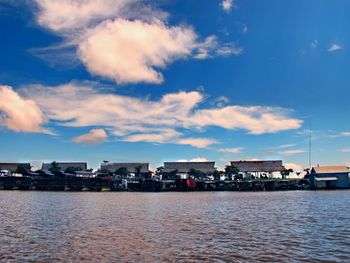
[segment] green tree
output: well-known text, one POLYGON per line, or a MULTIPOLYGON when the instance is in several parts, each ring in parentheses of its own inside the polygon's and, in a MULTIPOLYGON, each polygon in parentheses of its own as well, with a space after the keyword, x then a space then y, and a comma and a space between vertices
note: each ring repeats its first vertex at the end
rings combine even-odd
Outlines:
POLYGON ((15 172, 16 173, 24 175, 26 175, 29 170, 30 170, 30 165, 28 168, 28 165, 23 164, 19 164, 15 172))
POLYGON ((191 177, 198 178, 202 176, 204 174, 200 171, 192 168, 188 171, 188 175, 191 177))
POLYGON ((135 174, 137 178, 140 178, 141 176, 141 172, 142 166, 139 166, 135 167, 135 174))
MULTIPOLYGON (((97 172, 98 174, 109 175, 110 173, 108 169, 104 168, 100 169, 98 169, 97 172)), ((93 170, 94 169, 89 169, 88 172, 92 172, 93 170)))
POLYGON ((293 169, 286 169, 280 172, 282 177, 282 179, 285 179, 288 175, 289 177, 290 173, 293 173, 293 169))
POLYGON ((123 178, 128 176, 129 172, 127 168, 125 167, 122 167, 118 168, 115 172, 116 175, 119 175, 123 178))
POLYGON ((164 173, 164 168, 165 167, 161 166, 157 168, 156 167, 155 175, 158 176, 165 174, 164 173))
POLYGON ((225 174, 226 175, 224 171, 218 171, 216 168, 213 175, 215 180, 219 180, 221 176, 221 175, 225 174))
POLYGON ((53 161, 51 164, 51 168, 50 166, 49 171, 53 172, 57 172, 61 171, 61 169, 56 161, 53 161))
POLYGON ((176 168, 175 170, 173 170, 167 173, 168 177, 168 179, 176 179, 178 171, 176 168))
POLYGON ((73 173, 77 171, 82 171, 82 169, 83 168, 79 167, 70 166, 66 168, 64 172, 67 173, 73 173))
POLYGON ((239 173, 239 169, 236 167, 232 165, 227 165, 225 168, 225 175, 228 177, 234 176, 236 179, 239 173))

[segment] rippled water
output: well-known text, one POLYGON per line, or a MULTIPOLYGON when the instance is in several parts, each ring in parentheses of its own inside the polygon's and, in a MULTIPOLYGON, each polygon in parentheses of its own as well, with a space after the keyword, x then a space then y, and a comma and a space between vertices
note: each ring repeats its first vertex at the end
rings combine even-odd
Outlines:
POLYGON ((256 261, 277 262, 315 262, 350 261, 350 191, 298 192, 263 192, 249 193, 227 192, 173 193, 142 193, 40 192, 0 191, 0 261, 24 262, 28 261, 43 262, 67 261, 116 262, 126 261, 131 262, 196 262, 200 261, 223 262, 256 261))

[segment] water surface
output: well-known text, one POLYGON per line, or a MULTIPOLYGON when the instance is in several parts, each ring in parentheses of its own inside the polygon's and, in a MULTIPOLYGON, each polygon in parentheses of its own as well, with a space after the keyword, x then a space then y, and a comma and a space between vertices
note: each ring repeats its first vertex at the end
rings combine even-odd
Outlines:
POLYGON ((350 262, 350 191, 328 191, 310 192, 306 191, 282 192, 257 192, 253 193, 231 192, 159 193, 106 193, 78 192, 0 191, 0 261, 19 262, 55 262, 59 261, 72 262, 80 261, 91 262, 196 262, 200 261, 223 262, 302 262, 350 262))

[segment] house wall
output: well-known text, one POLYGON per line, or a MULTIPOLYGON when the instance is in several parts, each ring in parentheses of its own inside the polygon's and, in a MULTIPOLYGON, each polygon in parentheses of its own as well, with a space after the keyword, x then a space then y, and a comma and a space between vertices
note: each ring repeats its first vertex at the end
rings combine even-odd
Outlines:
POLYGON ((311 174, 309 178, 310 182, 310 186, 313 188, 320 189, 329 187, 332 188, 350 188, 350 186, 349 173, 325 173, 321 174, 311 174), (327 183, 323 182, 317 182, 315 179, 315 177, 321 178, 330 177, 336 177, 339 179, 336 181, 332 181, 327 183))

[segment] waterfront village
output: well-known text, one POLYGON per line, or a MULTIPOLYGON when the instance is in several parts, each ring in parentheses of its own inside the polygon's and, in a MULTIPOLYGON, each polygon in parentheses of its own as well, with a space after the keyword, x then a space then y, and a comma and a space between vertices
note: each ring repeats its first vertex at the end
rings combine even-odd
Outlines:
POLYGON ((143 162, 123 163, 103 161, 98 170, 89 169, 86 162, 59 162, 43 163, 41 169, 33 170, 30 163, 0 163, 0 190, 41 190, 64 191, 138 191, 151 192, 174 191, 259 191, 292 190, 343 189, 350 188, 350 171, 348 166, 318 166, 307 169, 302 174, 291 169, 286 169, 281 160, 265 160, 263 161, 232 161, 221 170, 216 169, 214 161, 196 162, 164 162, 163 166, 159 167, 154 171, 150 170, 149 163, 143 162), (292 173, 298 176, 290 177, 292 173))

